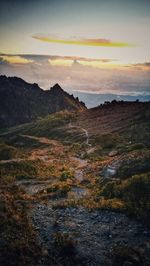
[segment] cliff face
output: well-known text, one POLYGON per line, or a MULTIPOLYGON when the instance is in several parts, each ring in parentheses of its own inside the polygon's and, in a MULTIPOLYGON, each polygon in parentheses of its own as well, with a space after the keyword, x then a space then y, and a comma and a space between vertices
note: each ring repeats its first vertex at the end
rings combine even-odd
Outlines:
POLYGON ((81 102, 77 99, 67 93, 57 84, 49 90, 47 91, 42 90, 36 83, 32 84, 28 83, 21 79, 16 77, 12 77, 0 76, 0 127, 7 127, 23 123, 29 122, 39 117, 43 117, 51 113, 57 112, 62 110, 75 111, 82 111, 86 109, 85 104, 81 102))

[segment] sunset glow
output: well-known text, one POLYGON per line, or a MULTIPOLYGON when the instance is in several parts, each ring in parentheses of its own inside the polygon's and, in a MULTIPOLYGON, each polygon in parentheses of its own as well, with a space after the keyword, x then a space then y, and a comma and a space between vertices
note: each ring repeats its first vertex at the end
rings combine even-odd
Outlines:
POLYGON ((13 6, 10 0, 2 0, 1 6, 0 27, 1 34, 0 53, 0 74, 20 76, 30 82, 36 82, 46 90, 55 83, 60 83, 65 89, 81 91, 100 92, 110 92, 130 94, 131 93, 150 94, 150 37, 148 24, 150 24, 150 1, 145 0, 121 1, 114 0, 110 1, 96 0, 86 2, 78 0, 74 1, 62 0, 55 1, 47 0, 43 1, 37 0, 32 0, 24 2, 15 0, 13 6))

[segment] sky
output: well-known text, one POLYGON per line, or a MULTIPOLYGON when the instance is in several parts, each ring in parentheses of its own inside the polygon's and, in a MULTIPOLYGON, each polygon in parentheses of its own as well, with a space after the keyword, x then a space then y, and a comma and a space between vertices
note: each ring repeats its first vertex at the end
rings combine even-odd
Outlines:
POLYGON ((30 82, 36 82, 46 90, 56 82, 66 89, 73 90, 88 91, 92 93, 113 92, 127 94, 150 94, 150 32, 149 28, 150 22, 150 0, 79 0, 28 0, 24 1, 18 0, 0 0, 0 34, 1 38, 0 47, 0 73, 12 76, 19 76, 30 82))

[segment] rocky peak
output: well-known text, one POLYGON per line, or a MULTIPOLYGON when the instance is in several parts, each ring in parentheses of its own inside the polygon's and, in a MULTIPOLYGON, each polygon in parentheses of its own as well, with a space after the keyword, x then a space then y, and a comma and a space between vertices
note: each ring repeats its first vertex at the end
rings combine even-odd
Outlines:
POLYGON ((62 89, 58 83, 57 83, 52 87, 50 88, 50 92, 53 94, 64 93, 63 89, 62 89))

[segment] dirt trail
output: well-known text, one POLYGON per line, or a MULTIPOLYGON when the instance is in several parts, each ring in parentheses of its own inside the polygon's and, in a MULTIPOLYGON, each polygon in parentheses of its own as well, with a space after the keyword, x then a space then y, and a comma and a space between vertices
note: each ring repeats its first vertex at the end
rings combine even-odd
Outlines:
POLYGON ((44 189, 50 185, 51 185, 53 181, 50 180, 52 179, 41 181, 36 180, 38 179, 26 179, 24 180, 20 180, 16 181, 16 185, 20 187, 25 190, 26 193, 30 195, 34 195, 40 191, 44 189))
POLYGON ((51 140, 45 137, 37 137, 29 135, 20 135, 20 136, 31 139, 36 140, 41 143, 46 144, 57 146, 58 145, 58 141, 54 140, 51 140))
POLYGON ((84 133, 85 133, 86 137, 86 142, 85 142, 88 146, 89 142, 89 135, 87 130, 83 128, 81 128, 84 133))
POLYGON ((69 128, 75 128, 79 129, 84 132, 84 133, 86 137, 86 139, 85 144, 89 145, 89 135, 88 131, 84 128, 80 127, 81 126, 72 125, 70 121, 69 126, 69 128))
POLYGON ((86 167, 88 163, 87 160, 84 160, 77 157, 70 157, 70 158, 72 161, 73 162, 77 163, 77 165, 75 169, 74 170, 75 174, 75 178, 80 182, 83 181, 84 177, 84 170, 86 167))
MULTIPOLYGON (((83 167, 84 169, 87 165, 87 160, 85 160, 75 157, 70 157, 69 159, 74 162, 77 162, 77 169, 75 169, 75 177, 80 181, 84 180, 83 179, 83 167)), ((46 139, 48 138, 41 137, 37 137, 26 135, 22 135, 23 137, 27 137, 31 139, 37 140, 41 143, 53 145, 56 147, 57 147, 59 143, 59 145, 62 149, 63 146, 57 141, 53 140, 46 139)), ((38 149, 32 152, 32 154, 30 158, 33 159, 38 156, 41 158, 41 156, 43 160, 49 162, 48 158, 46 154, 48 153, 49 149, 50 148, 46 148, 41 150, 38 149)), ((87 130, 86 130, 82 128, 82 129, 85 133, 86 137, 87 137, 86 142, 88 145, 89 139, 89 138, 87 130)), ((72 123, 70 123, 69 127, 75 127, 70 124, 72 123)), ((51 159, 51 163, 53 160, 55 159, 51 159)))
POLYGON ((13 159, 5 160, 0 160, 0 164, 4 164, 7 163, 5 164, 9 163, 18 162, 25 161, 25 159, 21 158, 17 158, 13 159))
MULTIPOLYGON (((39 159, 41 160, 47 165, 51 164, 54 161, 58 160, 57 155, 61 156, 59 154, 63 153, 64 149, 63 145, 57 141, 53 140, 50 140, 44 137, 38 137, 27 135, 22 135, 20 136, 24 137, 39 141, 41 143, 48 144, 49 146, 45 148, 40 149, 40 148, 33 149, 29 155, 27 160, 35 160, 39 159), (52 151, 54 154, 50 155, 52 151)), ((69 156, 68 160, 68 164, 71 168, 69 169, 74 171, 75 179, 81 183, 84 179, 84 170, 87 166, 87 160, 84 160, 74 156, 69 156), (74 165, 73 169, 71 166, 74 165)), ((16 182, 16 184, 22 187, 28 193, 32 195, 47 187, 49 182, 50 185, 50 181, 39 181, 35 180, 20 180, 16 182)), ((73 187, 70 192, 69 197, 70 198, 75 198, 77 199, 83 197, 87 194, 87 190, 88 189, 84 188, 73 187)), ((24 160, 26 159, 22 159, 18 158, 19 159, 8 160, 10 161, 6 160, 5 162, 19 162, 24 160)))

